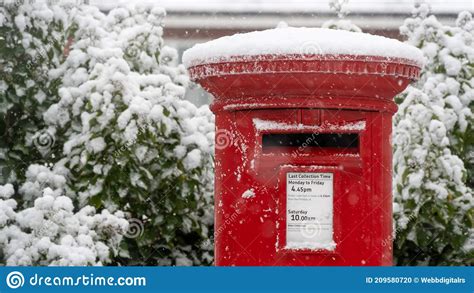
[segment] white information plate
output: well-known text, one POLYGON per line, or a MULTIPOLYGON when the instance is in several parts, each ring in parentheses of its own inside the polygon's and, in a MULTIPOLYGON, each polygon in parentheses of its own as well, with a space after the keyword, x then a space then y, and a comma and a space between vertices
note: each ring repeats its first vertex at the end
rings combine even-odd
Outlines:
POLYGON ((334 250, 335 246, 333 238, 333 190, 334 174, 329 172, 316 173, 310 172, 288 172, 286 175, 287 196, 286 221, 286 249, 310 249, 314 250, 319 249, 334 250))

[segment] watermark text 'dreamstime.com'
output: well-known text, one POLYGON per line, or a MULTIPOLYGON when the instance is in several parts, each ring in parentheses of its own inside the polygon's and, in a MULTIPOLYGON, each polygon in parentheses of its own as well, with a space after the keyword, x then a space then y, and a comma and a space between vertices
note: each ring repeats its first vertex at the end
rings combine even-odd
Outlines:
POLYGON ((147 283, 146 277, 140 276, 97 276, 92 273, 88 275, 84 274, 77 276, 63 276, 41 275, 36 273, 31 276, 25 277, 20 271, 14 271, 7 274, 5 281, 7 286, 12 289, 20 288, 24 286, 39 287, 50 287, 54 286, 69 287, 104 287, 108 286, 129 287, 145 287, 147 283))

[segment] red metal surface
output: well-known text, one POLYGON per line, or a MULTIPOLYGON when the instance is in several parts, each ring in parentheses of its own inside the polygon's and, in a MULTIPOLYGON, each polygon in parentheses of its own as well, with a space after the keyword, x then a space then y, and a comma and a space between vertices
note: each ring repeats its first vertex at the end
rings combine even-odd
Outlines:
POLYGON ((328 57, 292 56, 273 58, 264 56, 252 59, 233 58, 219 63, 201 64, 190 68, 191 77, 214 95, 213 110, 216 116, 215 191, 215 261, 218 266, 307 265, 392 265, 392 254, 391 240, 392 234, 391 162, 391 118, 397 107, 391 99, 419 75, 419 66, 406 60, 377 57, 333 56, 328 57), (285 249, 286 229, 286 190, 284 176, 289 169, 304 172, 315 169, 330 170, 334 174, 333 221, 333 237, 336 243, 335 250, 285 249), (262 149, 262 135, 269 133, 326 133, 359 133, 359 144, 357 149, 335 149, 283 147, 273 147, 262 149), (283 127, 258 128, 260 120, 287 125, 283 127), (250 188, 255 192, 255 197, 245 198, 241 195, 250 188))

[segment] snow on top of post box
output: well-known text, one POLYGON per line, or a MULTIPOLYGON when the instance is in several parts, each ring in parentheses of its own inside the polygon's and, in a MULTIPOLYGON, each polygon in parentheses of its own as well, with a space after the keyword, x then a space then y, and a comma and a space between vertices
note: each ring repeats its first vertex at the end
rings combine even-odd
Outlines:
POLYGON ((239 60, 250 57, 254 60, 260 56, 277 55, 341 55, 382 57, 409 60, 421 67, 424 61, 423 53, 417 48, 394 39, 369 34, 322 28, 286 27, 226 36, 204 43, 195 45, 183 53, 183 63, 188 68, 196 65, 232 61, 234 57, 239 60))

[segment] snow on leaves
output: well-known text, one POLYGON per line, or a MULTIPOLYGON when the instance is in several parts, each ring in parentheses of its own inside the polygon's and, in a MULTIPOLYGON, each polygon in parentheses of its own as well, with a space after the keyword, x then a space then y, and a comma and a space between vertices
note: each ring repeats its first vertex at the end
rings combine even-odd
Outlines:
POLYGON ((401 29, 402 34, 408 35, 408 42, 420 48, 424 53, 426 62, 420 81, 415 87, 410 87, 406 90, 394 120, 394 133, 393 137, 394 151, 393 161, 394 167, 394 208, 397 231, 395 246, 395 252, 398 264, 428 264, 432 265, 449 264, 472 264, 472 251, 462 250, 467 238, 474 214, 474 201, 472 193, 472 182, 467 181, 472 170, 467 154, 472 151, 472 124, 473 120, 472 105, 474 98, 474 78, 472 69, 474 65, 474 22, 470 13, 466 12, 460 13, 455 27, 443 26, 429 11, 427 4, 418 4, 412 18, 407 19, 401 29))
MULTIPOLYGON (((15 183, 16 199, 11 199, 13 184, 0 187, 0 241, 4 246, 5 263, 12 264, 97 265, 110 263, 159 264, 197 264, 211 260, 208 252, 191 250, 187 239, 207 238, 212 220, 211 194, 212 180, 210 164, 214 135, 213 116, 207 107, 198 108, 182 98, 189 81, 183 66, 177 64, 177 51, 162 44, 164 10, 147 4, 115 8, 105 15, 95 7, 86 5, 75 7, 49 6, 43 4, 23 4, 8 10, 0 8, 0 22, 8 24, 21 42, 9 40, 13 46, 21 46, 31 57, 30 66, 24 70, 31 78, 22 87, 16 77, 2 79, 0 88, 13 89, 14 101, 25 101, 20 98, 26 94, 33 101, 25 106, 38 119, 27 128, 17 124, 17 129, 25 129, 25 134, 17 133, 11 137, 22 137, 41 154, 31 159, 22 158, 30 165, 25 172, 18 172, 10 177, 23 179, 15 183), (144 228, 137 237, 122 239, 129 231, 125 218, 140 220, 144 228), (54 140, 46 146, 46 132, 54 140)), ((10 65, 13 73, 22 64, 10 65)), ((6 55, 4 60, 15 60, 6 55)), ((11 74, 1 71, 2 76, 11 74)))

